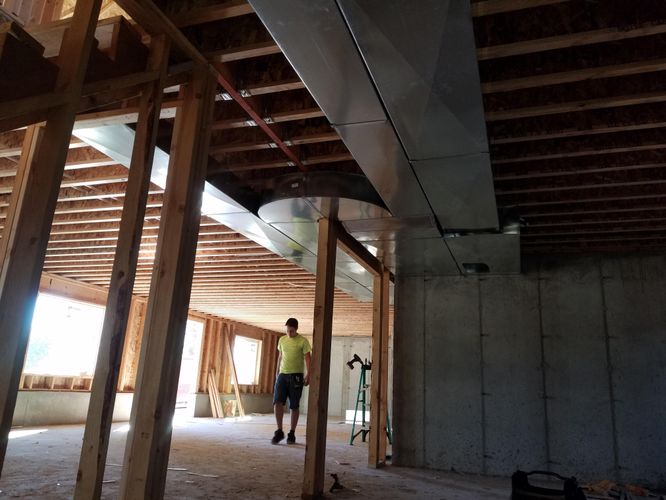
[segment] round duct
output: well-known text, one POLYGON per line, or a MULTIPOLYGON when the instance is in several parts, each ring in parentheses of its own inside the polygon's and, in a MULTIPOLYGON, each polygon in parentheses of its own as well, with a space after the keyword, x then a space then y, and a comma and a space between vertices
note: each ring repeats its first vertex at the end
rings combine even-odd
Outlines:
POLYGON ((259 217, 267 223, 280 223, 314 221, 322 217, 343 221, 384 218, 391 216, 381 199, 368 179, 361 175, 344 173, 322 172, 313 172, 304 174, 289 174, 275 179, 275 188, 271 194, 265 197, 258 213, 259 217))

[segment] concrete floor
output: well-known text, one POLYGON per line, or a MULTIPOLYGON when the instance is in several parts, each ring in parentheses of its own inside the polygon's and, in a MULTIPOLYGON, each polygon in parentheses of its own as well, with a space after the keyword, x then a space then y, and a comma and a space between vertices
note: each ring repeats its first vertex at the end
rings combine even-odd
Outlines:
MULTIPOLYGON (((269 441, 274 429, 273 416, 254 416, 248 421, 239 422, 209 419, 188 419, 175 423, 165 497, 174 499, 236 498, 300 498, 304 451, 302 427, 299 444, 272 446, 269 441)), ((328 473, 337 473, 345 489, 326 495, 331 498, 407 498, 461 500, 509 499, 509 480, 394 467, 377 470, 366 467, 367 449, 366 444, 347 445, 351 425, 330 421, 328 434, 326 490, 333 483, 328 473)), ((44 428, 19 428, 14 431, 9 446, 3 476, 0 482, 0 498, 67 499, 72 497, 83 426, 56 426, 44 428)), ((117 498, 127 425, 114 423, 102 498, 117 498)))

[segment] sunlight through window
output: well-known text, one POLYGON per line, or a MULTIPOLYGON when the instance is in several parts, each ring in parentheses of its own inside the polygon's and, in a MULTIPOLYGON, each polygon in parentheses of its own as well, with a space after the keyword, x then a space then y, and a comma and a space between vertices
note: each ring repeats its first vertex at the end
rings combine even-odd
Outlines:
POLYGON ((252 385, 258 383, 259 362, 261 347, 261 341, 241 336, 236 336, 233 349, 233 356, 239 384, 248 385, 252 385))
POLYGON ((104 317, 104 308, 52 295, 40 293, 37 300, 32 324, 24 372, 32 374, 58 376, 92 376, 94 372, 104 317))

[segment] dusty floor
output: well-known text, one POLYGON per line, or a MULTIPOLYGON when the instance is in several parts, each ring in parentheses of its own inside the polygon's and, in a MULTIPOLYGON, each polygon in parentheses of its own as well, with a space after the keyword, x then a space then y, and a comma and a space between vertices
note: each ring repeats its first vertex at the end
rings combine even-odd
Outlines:
MULTIPOLYGON (((304 454, 303 435, 297 437, 302 443, 292 446, 282 445, 272 446, 269 442, 274 426, 271 416, 253 416, 250 421, 237 422, 208 419, 188 419, 175 424, 166 489, 166 499, 249 498, 300 498, 304 454)), ((362 443, 347 445, 351 425, 329 421, 326 490, 333 483, 328 473, 337 473, 345 489, 326 496, 332 498, 371 498, 394 499, 407 498, 461 500, 509 499, 509 480, 392 467, 376 470, 366 467, 367 447, 362 443)), ((58 426, 45 429, 16 429, 11 438, 0 486, 0 498, 65 499, 72 497, 83 426, 58 426)), ((117 498, 127 425, 114 424, 106 470, 103 498, 117 498)))

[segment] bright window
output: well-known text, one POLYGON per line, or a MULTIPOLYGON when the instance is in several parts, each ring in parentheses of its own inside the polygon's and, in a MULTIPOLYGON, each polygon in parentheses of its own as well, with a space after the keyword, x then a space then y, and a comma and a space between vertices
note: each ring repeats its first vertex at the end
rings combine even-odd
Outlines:
POLYGON ((259 363, 261 348, 261 341, 236 335, 233 348, 233 356, 239 384, 248 385, 253 385, 258 383, 258 379, 260 363, 259 363))
POLYGON ((24 372, 32 374, 60 376, 92 376, 94 372, 104 318, 104 307, 71 300, 54 295, 39 293, 37 300, 30 335, 24 372))

